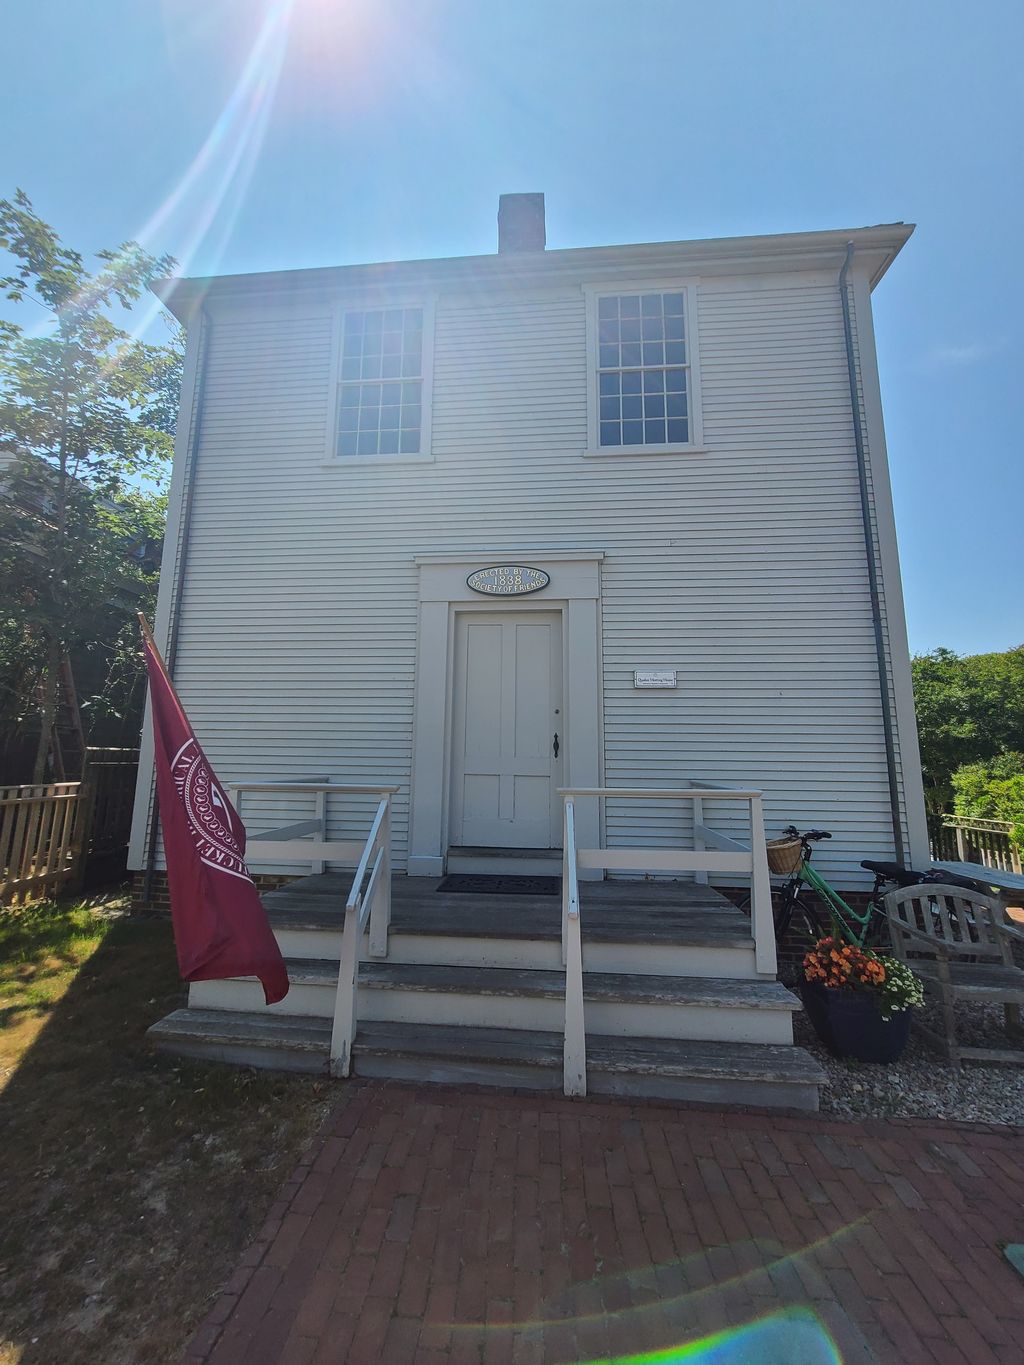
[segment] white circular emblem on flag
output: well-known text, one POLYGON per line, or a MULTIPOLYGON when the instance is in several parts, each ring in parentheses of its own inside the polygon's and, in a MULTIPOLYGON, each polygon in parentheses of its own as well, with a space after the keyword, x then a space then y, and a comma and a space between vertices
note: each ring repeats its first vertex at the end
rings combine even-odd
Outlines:
POLYGON ((171 766, 172 776, 182 802, 191 833, 203 862, 216 870, 250 879, 244 860, 244 847, 236 830, 229 803, 213 774, 196 740, 193 736, 180 749, 171 766))

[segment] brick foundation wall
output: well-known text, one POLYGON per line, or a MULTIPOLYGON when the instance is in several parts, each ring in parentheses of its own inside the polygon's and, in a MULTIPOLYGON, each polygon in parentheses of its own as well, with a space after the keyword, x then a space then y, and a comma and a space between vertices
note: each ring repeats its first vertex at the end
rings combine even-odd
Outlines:
MULTIPOLYGON (((790 985, 797 980, 803 956, 806 951, 806 943, 802 934, 791 927, 781 941, 777 943, 778 972, 781 979, 790 985)), ((857 913, 864 913, 869 899, 868 892, 842 892, 843 898, 857 913)), ((831 927, 827 911, 824 905, 815 903, 822 936, 829 934, 831 927)), ((718 888, 737 904, 750 893, 745 888, 718 888)), ((778 907, 778 892, 773 888, 773 904, 778 907)), ((803 898, 810 902, 809 895, 803 898)))

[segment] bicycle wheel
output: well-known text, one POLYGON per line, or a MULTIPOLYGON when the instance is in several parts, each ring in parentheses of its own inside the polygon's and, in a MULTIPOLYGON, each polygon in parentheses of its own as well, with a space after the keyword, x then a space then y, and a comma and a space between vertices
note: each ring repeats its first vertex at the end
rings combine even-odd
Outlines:
POLYGON ((869 905, 871 916, 866 926, 862 942, 864 947, 876 950, 885 951, 891 947, 891 936, 889 932, 888 920, 883 907, 878 902, 872 901, 869 905))
POLYGON ((790 916, 790 933, 809 947, 819 939, 827 931, 822 928, 814 907, 802 898, 798 896, 794 898, 790 916))

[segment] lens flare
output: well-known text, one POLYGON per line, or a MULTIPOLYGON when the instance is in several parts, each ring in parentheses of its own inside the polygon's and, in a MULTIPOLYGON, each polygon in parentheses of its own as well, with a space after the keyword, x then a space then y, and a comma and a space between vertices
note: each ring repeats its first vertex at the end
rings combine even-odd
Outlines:
POLYGON ((772 1241, 754 1240, 699 1253, 687 1259, 644 1266, 579 1282, 540 1304, 530 1317, 515 1320, 434 1324, 449 1333, 481 1339, 504 1333, 548 1347, 547 1335, 562 1341, 568 1331, 585 1353, 587 1337, 607 1350, 607 1330, 613 1329, 618 1341, 628 1343, 632 1323, 638 1342, 650 1343, 652 1334, 675 1343, 618 1355, 552 1356, 567 1365, 670 1365, 674 1362, 700 1362, 704 1365, 842 1365, 842 1356, 826 1324, 807 1302, 794 1302, 759 1313, 750 1302, 765 1296, 816 1299, 816 1253, 835 1246, 867 1220, 867 1215, 789 1253, 772 1241), (714 1268, 717 1249, 736 1271, 717 1277, 714 1268), (749 1300, 746 1309, 737 1308, 737 1293, 749 1300), (738 1322, 753 1310, 758 1315, 738 1322))
MULTIPOLYGON (((296 0, 270 0, 236 83, 190 165, 150 218, 134 235, 134 241, 156 256, 175 241, 179 272, 186 275, 201 245, 213 260, 217 260, 234 227, 263 144, 287 48, 289 23, 296 0)), ((130 333, 135 337, 142 335, 162 310, 162 304, 153 296, 132 314, 130 333)), ((104 273, 116 275, 130 266, 129 256, 110 260, 104 273)), ((53 319, 46 319, 29 335, 40 336, 53 329, 53 319)))
MULTIPOLYGON (((179 272, 186 275, 200 246, 206 245, 214 258, 219 256, 235 224, 263 144, 287 48, 288 27, 295 0, 271 0, 235 86, 188 169, 135 238, 146 248, 155 251, 170 238, 175 225, 187 225, 177 253, 179 272), (216 237, 207 241, 216 222, 216 237)), ((155 298, 141 313, 135 334, 149 325, 162 306, 155 298)))
POLYGON ((831 1335, 812 1310, 803 1306, 785 1309, 739 1327, 718 1332, 687 1343, 650 1352, 592 1359, 579 1365, 680 1365, 684 1363, 704 1365, 842 1365, 842 1358, 831 1335))

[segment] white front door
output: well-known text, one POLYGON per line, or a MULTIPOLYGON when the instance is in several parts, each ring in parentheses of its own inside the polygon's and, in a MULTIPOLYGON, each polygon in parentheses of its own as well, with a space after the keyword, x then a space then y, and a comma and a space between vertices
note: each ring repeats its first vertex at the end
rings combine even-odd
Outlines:
POLYGON ((561 783, 564 747, 561 626, 560 613, 465 613, 457 615, 454 679, 451 843, 456 846, 487 846, 513 848, 547 848, 561 845, 561 805, 556 792, 561 783))

